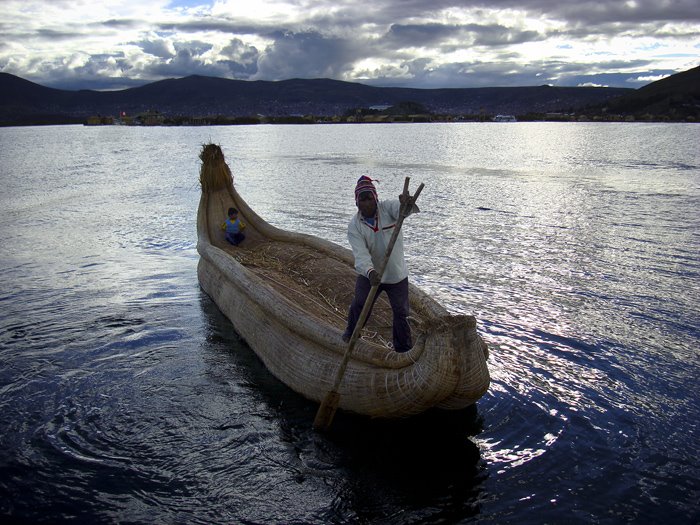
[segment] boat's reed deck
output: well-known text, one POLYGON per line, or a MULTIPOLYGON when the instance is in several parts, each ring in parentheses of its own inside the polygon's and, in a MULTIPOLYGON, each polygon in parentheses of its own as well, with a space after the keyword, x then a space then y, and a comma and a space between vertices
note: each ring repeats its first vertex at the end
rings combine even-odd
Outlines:
MULTIPOLYGON (((307 246, 297 243, 270 240, 262 235, 246 217, 238 215, 248 225, 244 231, 246 238, 239 246, 233 246, 227 242, 220 226, 225 219, 225 211, 230 205, 225 194, 210 199, 209 220, 209 234, 213 244, 225 251, 258 276, 269 286, 316 318, 341 330, 345 329, 348 309, 354 294, 356 274, 353 268, 344 262, 321 253, 307 246)), ((377 301, 363 334, 364 340, 371 340, 383 345, 392 340, 392 314, 386 295, 382 294, 377 301)))

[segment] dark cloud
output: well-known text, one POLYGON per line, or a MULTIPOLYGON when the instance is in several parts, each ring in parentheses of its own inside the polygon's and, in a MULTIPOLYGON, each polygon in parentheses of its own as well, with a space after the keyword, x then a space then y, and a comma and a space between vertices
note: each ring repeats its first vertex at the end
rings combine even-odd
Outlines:
POLYGON ((408 17, 424 16, 428 13, 450 8, 461 9, 470 8, 497 9, 509 9, 526 12, 535 17, 542 16, 553 19, 575 23, 592 24, 618 22, 662 22, 666 21, 683 22, 700 22, 700 11, 697 0, 582 0, 572 1, 550 0, 406 0, 399 2, 388 0, 377 0, 375 4, 381 7, 384 13, 403 18, 408 17))
POLYGON ((469 31, 458 25, 447 25, 434 23, 424 24, 397 24, 391 24, 389 31, 386 34, 382 41, 384 45, 392 47, 396 46, 405 47, 411 47, 430 46, 438 44, 446 39, 464 36, 469 31))
POLYGON ((198 41, 177 42, 171 43, 168 39, 162 38, 145 39, 139 42, 133 42, 131 43, 139 47, 146 53, 169 62, 172 58, 176 62, 184 57, 199 57, 211 49, 212 45, 206 42, 198 41))
POLYGON ((326 37, 316 32, 295 33, 285 32, 276 35, 273 44, 267 47, 258 60, 258 72, 255 79, 276 80, 291 78, 339 78, 350 69, 353 63, 358 57, 358 51, 352 41, 346 39, 333 37, 326 37))
POLYGON ((187 47, 183 46, 177 51, 176 55, 169 60, 156 63, 145 70, 146 74, 165 77, 182 77, 194 74, 210 75, 215 72, 215 69, 204 64, 197 54, 187 47))
POLYGON ((223 67, 227 68, 232 78, 241 79, 248 79, 257 73, 258 69, 258 61, 260 54, 256 47, 248 45, 238 39, 232 39, 228 46, 224 47, 221 52, 222 59, 219 63, 223 67))
POLYGON ((131 19, 108 19, 110 20, 103 21, 98 24, 100 26, 118 29, 127 29, 137 27, 140 23, 139 21, 131 19))
POLYGON ((241 39, 235 38, 230 41, 229 45, 223 48, 221 52, 222 55, 230 58, 239 60, 246 63, 256 61, 259 53, 256 47, 244 43, 241 39))
POLYGON ((574 24, 550 32, 547 36, 555 36, 582 41, 589 41, 608 38, 615 36, 627 36, 631 38, 640 37, 647 37, 659 40, 666 39, 688 39, 700 37, 700 28, 693 26, 682 27, 677 25, 654 23, 609 22, 598 24, 595 28, 582 24, 574 24))
POLYGON ((156 22, 157 30, 169 32, 209 32, 207 31, 235 34, 239 35, 246 34, 254 35, 257 34, 264 34, 279 30, 278 26, 262 23, 258 25, 242 24, 231 22, 225 19, 216 19, 208 16, 183 22, 170 23, 156 22))
POLYGON ((250 80, 257 72, 257 62, 247 63, 243 63, 238 61, 228 60, 222 60, 217 62, 216 63, 216 67, 220 72, 213 76, 216 76, 241 80, 250 80))
POLYGON ((139 42, 133 42, 131 43, 141 48, 146 53, 161 58, 166 59, 171 57, 175 54, 169 42, 165 39, 159 39, 153 39, 143 40, 139 42))
POLYGON ((658 23, 664 21, 685 22, 700 21, 700 11, 696 0, 637 0, 628 2, 622 1, 611 1, 603 2, 592 0, 588 0, 572 2, 558 2, 547 0, 537 0, 520 4, 512 0, 504 2, 523 5, 538 12, 568 21, 585 24, 607 24, 611 22, 631 22, 636 23, 651 22, 658 23))
POLYGON ((207 42, 192 40, 194 41, 180 42, 175 42, 174 46, 177 52, 184 51, 188 52, 193 56, 199 57, 213 48, 212 44, 207 42))
POLYGON ((485 24, 448 25, 433 23, 428 24, 414 24, 408 25, 392 24, 383 41, 384 45, 401 47, 444 46, 443 42, 458 38, 463 45, 470 45, 495 46, 510 45, 532 41, 543 40, 546 36, 534 31, 525 31, 496 24, 485 24))
POLYGON ((496 47, 500 46, 518 44, 535 41, 545 40, 546 36, 535 31, 526 31, 510 28, 500 25, 490 25, 488 26, 470 26, 472 31, 476 34, 473 43, 477 46, 483 46, 496 47))
POLYGON ((79 33, 74 31, 71 32, 67 31, 60 31, 49 29, 40 29, 34 34, 40 38, 53 41, 60 40, 71 40, 75 38, 79 33))
MULTIPOLYGON (((658 29, 668 22, 696 24, 700 21, 700 10, 697 0, 579 0, 573 1, 557 0, 374 0, 371 15, 374 20, 392 24, 398 20, 418 20, 436 12, 452 8, 461 11, 472 8, 475 18, 474 22, 479 23, 479 9, 488 10, 512 10, 525 13, 535 18, 557 20, 565 23, 571 28, 589 32, 589 34, 600 33, 611 35, 617 34, 616 25, 622 24, 630 28, 646 23, 658 29)), ((647 34, 655 34, 653 27, 647 34)))

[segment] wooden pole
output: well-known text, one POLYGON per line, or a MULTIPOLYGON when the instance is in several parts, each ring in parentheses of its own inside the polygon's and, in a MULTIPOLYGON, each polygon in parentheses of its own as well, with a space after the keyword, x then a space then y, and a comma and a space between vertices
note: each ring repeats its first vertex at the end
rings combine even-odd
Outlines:
MULTIPOLYGON (((372 307, 379 285, 375 285, 371 288, 363 307, 336 375, 334 383, 330 391, 326 395, 317 412, 313 425, 314 430, 328 430, 332 422, 340 400, 339 388, 345 373, 349 360, 372 307)), ((408 189, 410 178, 406 176, 402 194, 404 198, 400 208, 399 216, 380 267, 377 271, 380 282, 405 218, 409 213, 424 187, 421 183, 414 195, 410 196, 408 189)))

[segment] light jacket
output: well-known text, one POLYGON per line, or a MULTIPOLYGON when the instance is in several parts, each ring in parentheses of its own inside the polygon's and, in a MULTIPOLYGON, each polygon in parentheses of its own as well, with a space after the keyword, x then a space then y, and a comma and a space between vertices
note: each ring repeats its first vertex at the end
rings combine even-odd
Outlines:
MULTIPOLYGON (((396 199, 387 201, 379 201, 377 207, 377 220, 374 226, 367 223, 359 211, 352 218, 348 227, 348 237, 355 259, 355 268, 358 274, 368 277, 370 270, 378 271, 385 256, 387 247, 389 243, 399 216, 400 206, 400 201, 396 199)), ((403 232, 400 231, 382 278, 382 283, 393 284, 400 282, 408 276, 408 272, 405 261, 403 243, 403 232)), ((415 204, 409 214, 420 211, 415 204)))

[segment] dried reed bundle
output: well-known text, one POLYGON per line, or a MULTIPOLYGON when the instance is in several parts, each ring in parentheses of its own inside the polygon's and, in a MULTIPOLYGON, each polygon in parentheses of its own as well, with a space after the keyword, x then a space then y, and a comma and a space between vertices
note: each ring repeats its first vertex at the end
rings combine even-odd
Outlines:
POLYGON ((220 146, 215 144, 210 143, 203 146, 199 156, 202 162, 200 173, 200 183, 204 192, 211 192, 220 190, 229 187, 232 183, 233 179, 231 171, 225 160, 223 152, 220 146))
MULTIPOLYGON (((202 147, 200 180, 202 191, 197 221, 199 261, 198 274, 200 284, 272 373, 288 386, 311 400, 321 401, 331 387, 340 361, 347 347, 341 338, 347 310, 353 295, 356 275, 351 251, 320 238, 276 228, 257 215, 237 191, 220 147, 212 143, 202 147), (229 207, 235 207, 246 224, 246 240, 235 248, 226 242, 220 226, 229 207)), ((411 285, 411 323, 415 330, 414 349, 402 355, 388 348, 387 341, 391 341, 392 311, 385 297, 378 301, 366 329, 375 333, 366 333, 356 347, 340 388, 340 408, 373 417, 405 417, 435 407, 457 410, 475 402, 487 391, 490 379, 486 359, 486 346, 476 331, 476 320, 470 316, 454 316, 423 291, 411 285)))

